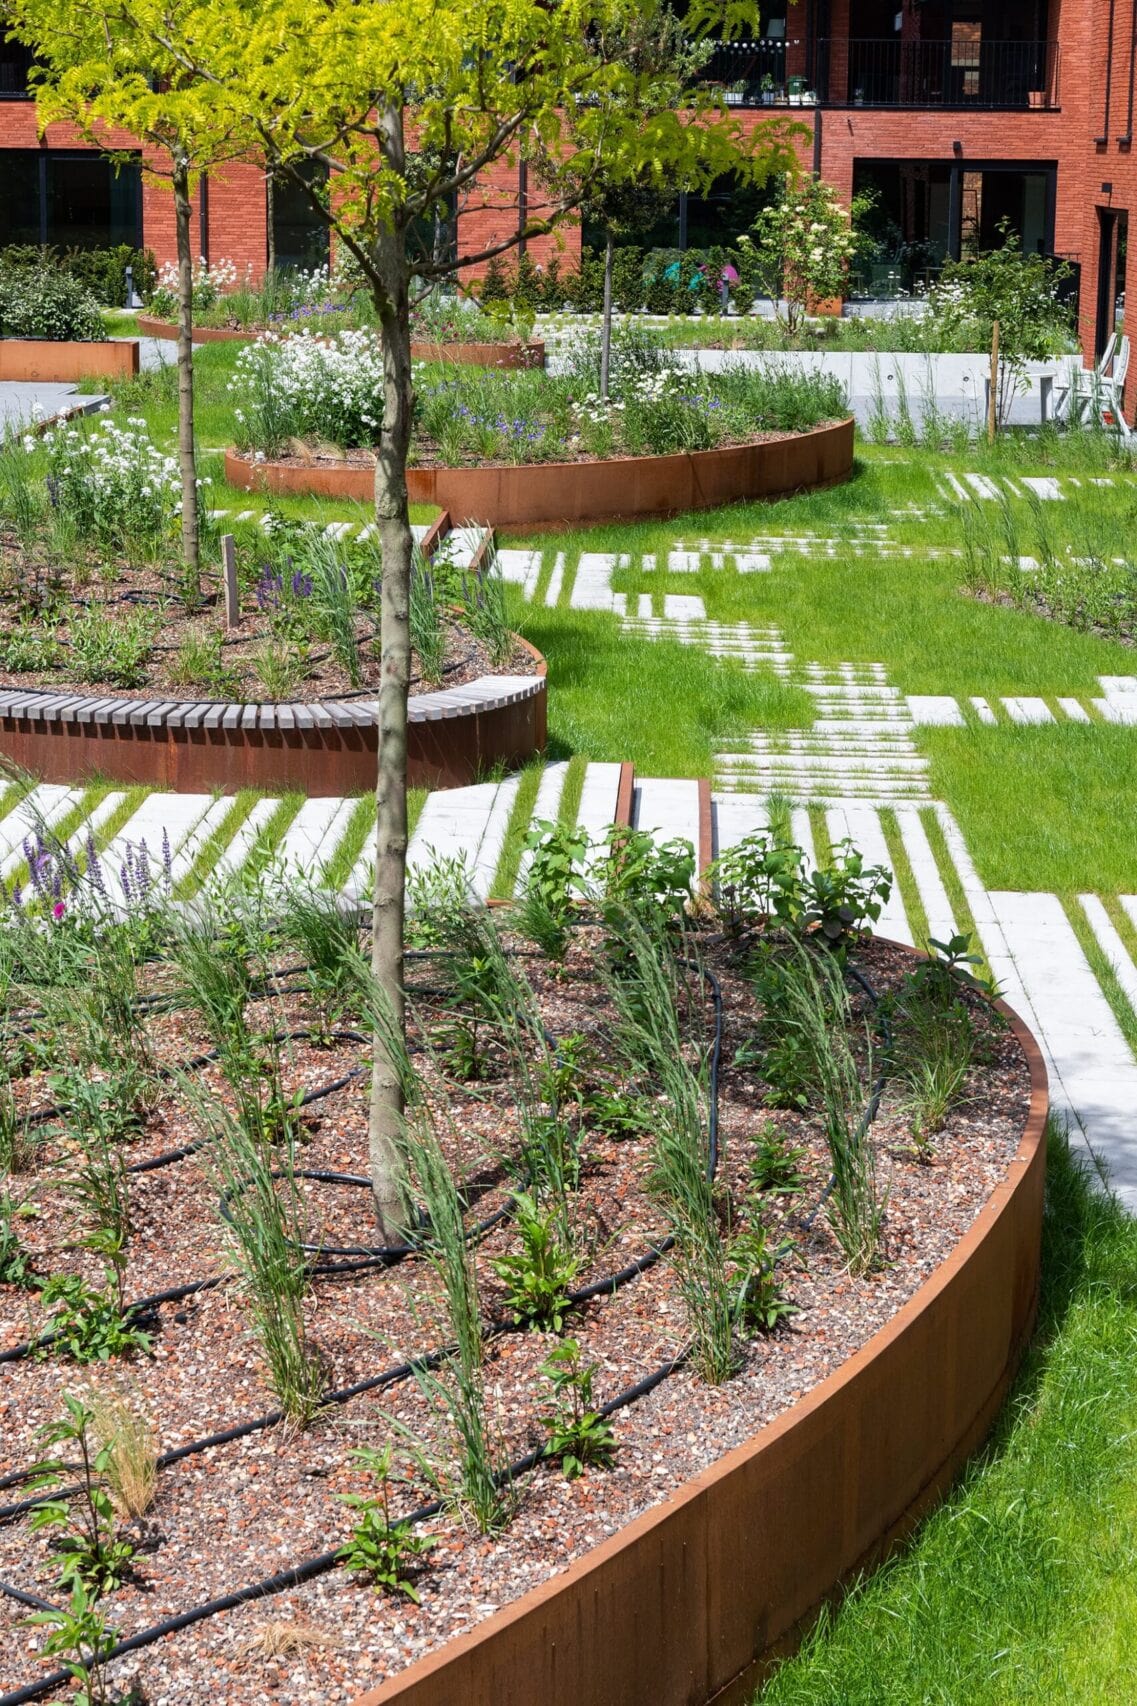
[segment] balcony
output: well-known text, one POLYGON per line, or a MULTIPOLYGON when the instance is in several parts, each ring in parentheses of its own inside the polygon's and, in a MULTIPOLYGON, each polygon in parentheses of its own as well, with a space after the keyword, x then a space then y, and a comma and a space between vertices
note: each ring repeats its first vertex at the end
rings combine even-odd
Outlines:
POLYGON ((787 79, 786 39, 770 37, 747 41, 733 41, 716 44, 710 59, 699 75, 698 83, 714 92, 726 105, 750 108, 789 104, 792 91, 795 104, 802 104, 798 96, 806 81, 799 77, 787 79))
POLYGON ((1053 110, 1059 106, 1059 43, 1040 41, 986 41, 958 36, 952 40, 828 39, 817 43, 817 85, 824 105, 884 108, 943 108, 959 110, 1053 110))

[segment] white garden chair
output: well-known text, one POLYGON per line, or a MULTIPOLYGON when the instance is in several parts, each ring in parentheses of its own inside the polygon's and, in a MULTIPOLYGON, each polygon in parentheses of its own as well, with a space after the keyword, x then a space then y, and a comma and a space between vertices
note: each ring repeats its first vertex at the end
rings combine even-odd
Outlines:
POLYGON ((1055 401, 1055 418, 1072 425, 1080 424, 1095 411, 1100 425, 1116 429, 1124 439, 1133 436, 1123 409, 1123 393, 1130 357, 1130 341, 1122 332, 1115 332, 1109 340, 1097 365, 1093 370, 1070 369, 1068 384, 1058 389, 1055 401))

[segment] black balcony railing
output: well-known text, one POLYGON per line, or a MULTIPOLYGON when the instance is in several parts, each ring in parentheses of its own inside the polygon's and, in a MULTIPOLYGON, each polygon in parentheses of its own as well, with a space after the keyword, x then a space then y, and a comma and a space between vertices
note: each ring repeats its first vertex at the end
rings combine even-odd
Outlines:
POLYGON ((784 38, 766 38, 750 41, 735 41, 718 44, 699 77, 700 84, 714 87, 728 104, 753 107, 765 104, 784 104, 788 100, 786 69, 786 42, 784 38))
POLYGON ((28 92, 28 74, 33 58, 30 50, 14 42, 0 39, 0 99, 26 96, 28 92))
POLYGON ((831 39, 818 42, 817 83, 820 97, 827 105, 882 107, 946 107, 960 109, 1054 109, 1059 103, 1059 46, 1057 42, 972 40, 960 38, 934 41, 831 39))

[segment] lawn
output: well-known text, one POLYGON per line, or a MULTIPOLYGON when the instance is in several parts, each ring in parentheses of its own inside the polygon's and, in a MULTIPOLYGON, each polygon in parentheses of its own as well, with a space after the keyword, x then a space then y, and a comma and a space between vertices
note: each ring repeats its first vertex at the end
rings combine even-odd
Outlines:
POLYGON ((1084 1181, 1061 1139, 1050 1141, 1040 1328, 1014 1394, 987 1449, 907 1551, 852 1593, 759 1694, 760 1706, 1008 1706, 1014 1703, 1105 1703, 1131 1700, 1137 1687, 1137 1320, 1137 1222, 1084 1181))
MULTIPOLYGON (((1137 513, 1137 484, 1116 468, 1109 440, 1090 434, 1067 440, 1049 431, 951 453, 860 445, 853 479, 844 486, 768 504, 739 505, 660 523, 606 526, 502 542, 544 550, 544 567, 531 605, 510 590, 515 622, 550 660, 550 755, 632 760, 644 775, 704 776, 711 772, 716 751, 757 729, 809 728, 813 706, 800 686, 708 657, 699 647, 629 637, 609 614, 570 608, 576 563, 583 551, 628 554, 611 583, 634 611, 638 594, 699 596, 712 620, 776 626, 796 660, 825 664, 877 662, 903 694, 952 694, 968 716, 967 729, 919 729, 916 738, 931 760, 932 793, 953 807, 984 882, 995 888, 1035 888, 1063 894, 1137 892, 1137 834, 1118 834, 1118 808, 1132 771, 1132 731, 1102 725, 1091 708, 1101 674, 1132 675, 1137 664, 1132 647, 1027 612, 982 602, 963 591, 965 529, 998 538, 1012 554, 1057 550, 1088 540, 1105 556, 1126 553, 1137 513), (744 575, 705 567, 697 574, 668 575, 667 552, 681 539, 690 546, 707 542, 801 541, 772 555, 772 572, 744 575), (1083 727, 1063 720, 1038 728, 980 725, 969 700, 1014 695, 1079 697, 1095 721, 1083 727), (946 482, 975 472, 1004 483, 1004 502, 961 505, 946 482), (1063 476, 1063 501, 1040 503, 1019 483, 1024 473, 1063 476), (546 602, 556 553, 564 554, 565 571, 553 609, 546 602), (640 565, 646 553, 665 565, 647 574, 640 565)), ((228 385, 239 346, 214 343, 196 351, 198 434, 212 507, 324 521, 367 519, 362 507, 306 498, 268 499, 235 491, 220 482, 220 452, 234 437, 228 385)), ((177 419, 173 364, 116 388, 119 407, 145 419, 157 441, 172 447, 177 419)))

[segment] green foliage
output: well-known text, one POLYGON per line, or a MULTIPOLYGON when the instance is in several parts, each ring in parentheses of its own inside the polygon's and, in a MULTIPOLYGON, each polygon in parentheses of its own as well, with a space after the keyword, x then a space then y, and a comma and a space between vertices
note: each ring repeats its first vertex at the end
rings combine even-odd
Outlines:
POLYGON ((391 1521, 389 1488, 393 1455, 389 1445, 380 1449, 356 1448, 349 1455, 376 1477, 379 1489, 375 1495, 338 1494, 342 1503, 358 1515, 350 1538, 340 1552, 340 1559, 348 1571, 367 1575, 376 1587, 420 1604, 420 1597, 413 1581, 416 1570, 437 1541, 432 1536, 419 1534, 407 1521, 391 1521))
POLYGON ((580 1270, 580 1262, 561 1242, 555 1212, 541 1210, 532 1195, 518 1193, 514 1198, 514 1219, 520 1243, 520 1248, 490 1262, 492 1270, 505 1286, 505 1305, 518 1322, 560 1332, 565 1314, 571 1305, 568 1293, 580 1270))
POLYGON ((50 1630, 39 1650, 45 1658, 60 1658, 65 1670, 77 1686, 70 1698, 71 1706, 110 1706, 111 1700, 106 1670, 106 1658, 118 1641, 119 1633, 98 1610, 97 1596, 76 1580, 67 1606, 33 1614, 24 1620, 27 1626, 50 1630))
POLYGON ((751 832, 721 855, 711 868, 709 876, 729 921, 736 926, 758 924, 767 919, 787 927, 796 925, 803 909, 804 877, 802 850, 768 832, 751 832))
POLYGON ((45 1498, 29 1515, 30 1528, 61 1533, 51 1557, 60 1585, 71 1591, 79 1585, 94 1601, 121 1585, 130 1575, 135 1548, 117 1534, 114 1505, 104 1483, 111 1464, 112 1446, 95 1447, 92 1435, 94 1412, 80 1401, 64 1393, 65 1416, 38 1429, 38 1437, 46 1447, 65 1447, 67 1456, 40 1459, 32 1468, 31 1490, 38 1495, 72 1480, 76 1469, 71 1456, 77 1456, 80 1481, 78 1497, 45 1498))
POLYGON ((799 922, 801 928, 812 930, 833 947, 877 920, 891 893, 893 875, 883 867, 869 866, 847 838, 834 849, 831 861, 813 873, 802 885, 803 910, 799 922))
POLYGON ((751 1196, 747 1205, 747 1225, 730 1240, 728 1251, 731 1284, 736 1287, 734 1307, 736 1320, 744 1330, 769 1333, 798 1312, 797 1308, 788 1298, 778 1275, 777 1264, 794 1249, 793 1239, 786 1238, 774 1243, 761 1218, 761 1203, 751 1196))
POLYGON ((994 323, 999 323, 1000 374, 999 405, 1001 419, 1005 418, 1028 362, 1046 358, 1067 345, 1072 329, 1070 308, 1060 300, 1061 287, 1070 276, 1070 266, 1035 253, 1024 253, 1020 237, 1005 219, 1000 225, 1001 246, 946 261, 928 300, 933 326, 955 340, 965 336, 979 348, 990 348, 994 323))
POLYGON ((0 1189, 0 1285, 27 1287, 35 1283, 30 1261, 21 1244, 15 1224, 24 1207, 6 1189, 0 1189))
POLYGON ((551 1352, 540 1371, 551 1384, 554 1409, 538 1417, 548 1436, 545 1449, 547 1457, 559 1461, 565 1480, 575 1480, 590 1466, 610 1468, 618 1446, 612 1425, 595 1406, 593 1387, 596 1365, 583 1363, 579 1341, 567 1338, 551 1352))
POLYGON ((31 267, 4 265, 0 257, 0 337, 59 341, 102 341, 105 336, 98 303, 84 284, 70 273, 48 265, 31 267))
POLYGON ((123 1310, 118 1296, 118 1276, 113 1272, 108 1276, 114 1289, 95 1290, 75 1275, 54 1275, 44 1284, 40 1292, 40 1303, 51 1312, 46 1328, 53 1336, 51 1342, 38 1350, 38 1356, 61 1355, 81 1364, 107 1361, 111 1358, 151 1350, 151 1340, 132 1314, 123 1310))
POLYGON ((54 246, 10 245, 0 248, 0 274, 13 270, 52 271, 66 273, 105 307, 122 308, 126 302, 126 268, 131 267, 134 289, 145 299, 149 297, 157 278, 157 265, 150 249, 137 250, 126 244, 98 248, 73 248, 63 251, 54 246))
POLYGON ((589 880, 618 926, 621 915, 630 914, 658 929, 682 920, 691 897, 691 885, 695 871, 695 854, 690 842, 676 838, 660 845, 650 832, 616 824, 606 831, 598 858, 592 861, 589 880))
POLYGON ((803 1148, 787 1144, 774 1121, 766 1120, 752 1139, 752 1152, 747 1162, 752 1192, 767 1192, 774 1195, 795 1195, 805 1189, 801 1166, 808 1152, 803 1148))
POLYGON ((574 903, 583 891, 585 862, 589 846, 587 833, 574 826, 539 819, 530 828, 526 840, 529 859, 523 896, 516 910, 518 928, 556 962, 564 958, 574 903))
POLYGON ((774 300, 778 317, 790 334, 796 332, 812 302, 845 296, 848 266, 857 246, 848 211, 838 202, 836 190, 816 176, 786 179, 778 199, 759 214, 754 226, 755 274, 762 292, 774 300))

